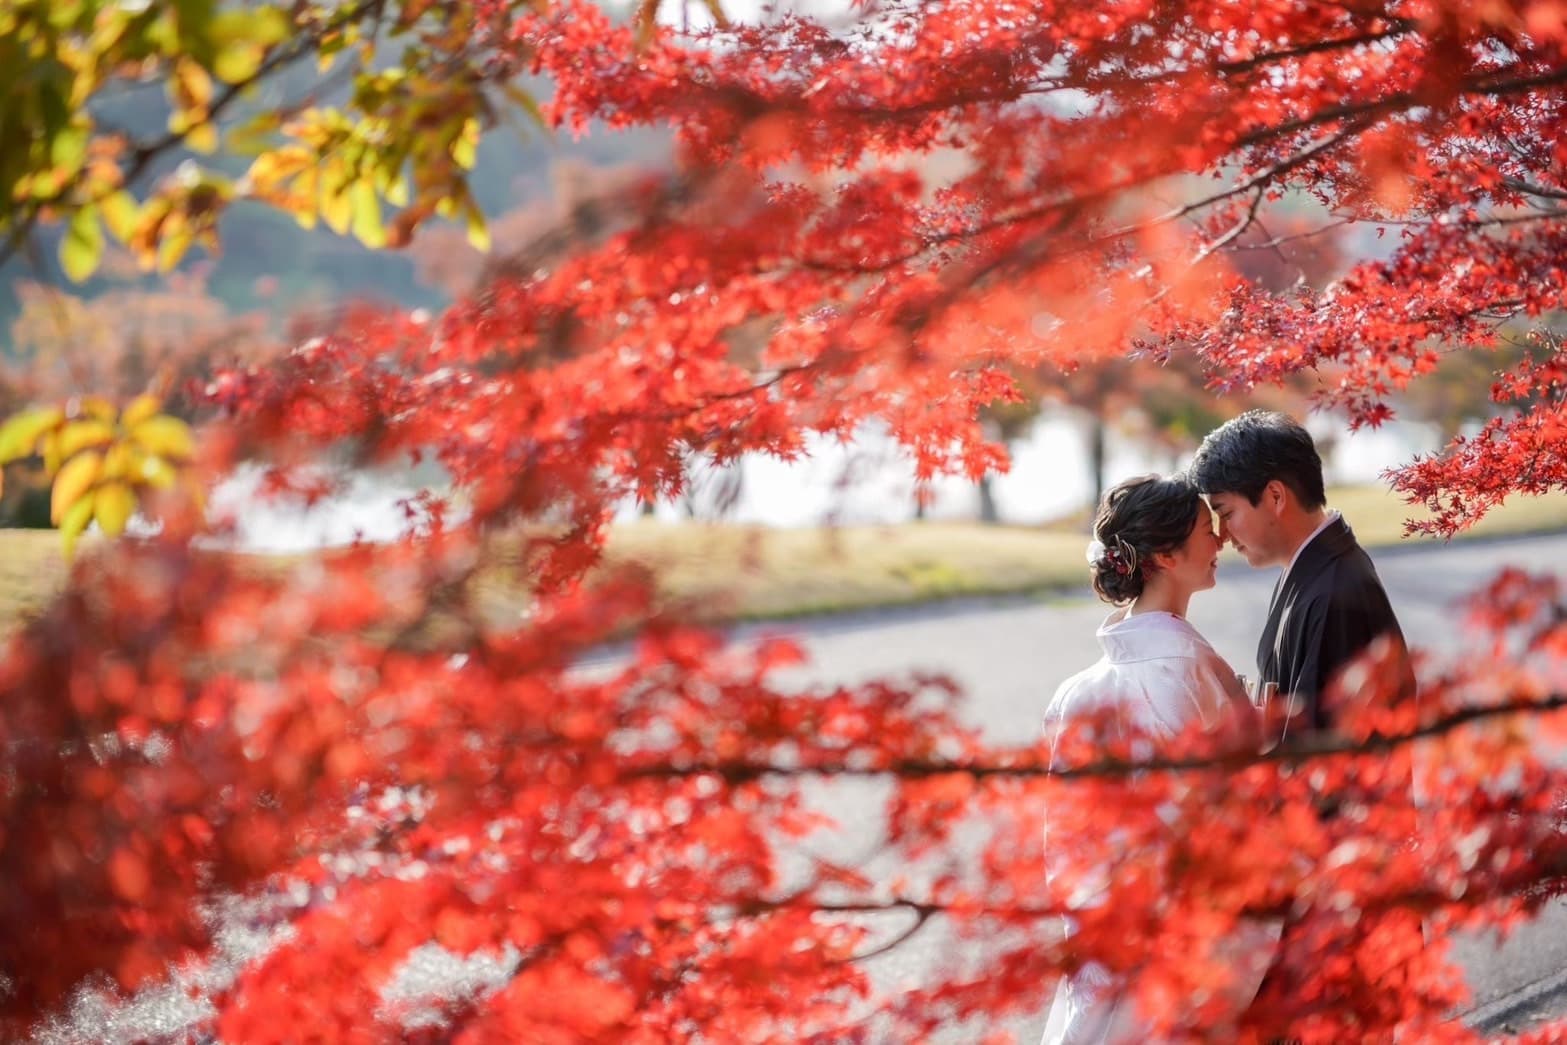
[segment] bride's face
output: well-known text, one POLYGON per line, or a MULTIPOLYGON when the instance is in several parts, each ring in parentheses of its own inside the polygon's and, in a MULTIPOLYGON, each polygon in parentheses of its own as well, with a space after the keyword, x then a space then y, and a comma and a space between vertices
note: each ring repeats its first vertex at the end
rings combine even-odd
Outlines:
POLYGON ((1172 576, 1188 591, 1207 590, 1215 585, 1217 565, 1222 542, 1215 530, 1212 513, 1207 504, 1199 502, 1199 507, 1193 527, 1184 544, 1172 554, 1168 569, 1172 576))

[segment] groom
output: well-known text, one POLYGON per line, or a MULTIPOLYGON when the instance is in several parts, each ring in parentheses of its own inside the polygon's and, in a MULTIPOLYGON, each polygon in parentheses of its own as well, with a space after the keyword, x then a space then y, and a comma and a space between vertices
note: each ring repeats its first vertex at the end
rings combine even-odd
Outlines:
MULTIPOLYGON (((1301 714, 1303 726, 1315 732, 1333 729, 1334 715, 1323 695, 1340 670, 1379 637, 1388 636, 1403 650, 1404 637, 1373 564, 1337 511, 1327 510, 1321 461, 1308 431, 1285 414, 1253 410, 1231 420, 1206 436, 1191 465, 1191 475, 1219 519, 1221 539, 1231 542, 1252 567, 1284 566, 1273 593, 1258 649, 1259 693, 1266 693, 1270 684, 1293 700, 1289 706, 1301 714)), ((1406 653, 1401 659, 1404 691, 1413 692, 1414 680, 1406 653)))

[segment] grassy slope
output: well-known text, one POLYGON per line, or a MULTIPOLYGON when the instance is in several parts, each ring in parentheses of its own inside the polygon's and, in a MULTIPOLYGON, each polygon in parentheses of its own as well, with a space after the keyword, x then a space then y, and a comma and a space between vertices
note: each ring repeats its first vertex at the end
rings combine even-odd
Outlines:
MULTIPOLYGON (((678 526, 643 521, 617 528, 609 548, 610 557, 641 561, 659 569, 668 593, 691 597, 723 617, 757 618, 908 603, 951 596, 1086 588, 1083 523, 1053 527, 990 527, 967 523, 931 523, 832 530, 787 530, 688 524, 678 526)), ((1366 547, 1404 544, 1403 523, 1414 513, 1383 487, 1330 490, 1330 505, 1342 512, 1366 547)), ((1554 495, 1507 505, 1459 539, 1550 531, 1567 528, 1567 496, 1554 495)))
MULTIPOLYGON (((607 553, 612 561, 634 561, 655 568, 669 597, 692 602, 702 615, 717 618, 764 618, 912 603, 943 597, 1084 588, 1087 579, 1083 553, 1086 537, 1077 526, 1015 527, 951 523, 848 527, 831 530, 768 530, 760 527, 639 521, 616 528, 607 553)), ((62 582, 65 574, 55 533, 48 531, 0 531, 0 627, 41 609, 62 582)), ((1411 512, 1381 487, 1331 490, 1329 503, 1343 512, 1367 547, 1402 544, 1402 524, 1411 512)), ((1496 536, 1567 529, 1567 496, 1520 500, 1491 515, 1466 536, 1496 536)), ((499 568, 484 584, 488 598, 519 605, 499 568)))

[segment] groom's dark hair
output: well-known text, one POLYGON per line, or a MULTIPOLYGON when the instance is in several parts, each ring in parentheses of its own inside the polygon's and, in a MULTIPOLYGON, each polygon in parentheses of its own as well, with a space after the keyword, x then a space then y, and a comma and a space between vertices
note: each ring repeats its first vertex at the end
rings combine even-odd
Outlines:
POLYGON ((1276 479, 1289 488, 1307 511, 1323 507, 1326 500, 1321 460, 1309 432, 1293 418, 1278 412, 1251 410, 1231 420, 1209 433, 1199 448, 1188 471, 1194 483, 1206 495, 1221 493, 1239 493, 1255 506, 1268 483, 1276 479))

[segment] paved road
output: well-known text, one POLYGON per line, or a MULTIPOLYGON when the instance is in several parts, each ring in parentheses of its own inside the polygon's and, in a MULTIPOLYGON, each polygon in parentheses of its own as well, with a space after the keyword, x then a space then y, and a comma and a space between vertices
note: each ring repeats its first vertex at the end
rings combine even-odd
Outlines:
MULTIPOLYGON (((1057 684, 1099 656, 1092 634, 1107 609, 1085 591, 1080 597, 972 602, 802 623, 783 629, 801 638, 812 654, 811 676, 819 681, 851 681, 921 669, 938 669, 958 679, 969 696, 966 714, 995 741, 1025 741, 1034 737, 1044 704, 1057 684)), ((1414 645, 1447 651, 1454 649, 1454 603, 1509 563, 1543 570, 1567 562, 1566 535, 1495 542, 1469 542, 1435 547, 1394 549, 1374 556, 1401 622, 1414 645)), ((1567 1010, 1543 979, 1567 969, 1567 905, 1559 905, 1499 948, 1484 940, 1464 940, 1459 950, 1469 975, 1477 1013, 1494 1030, 1544 1010, 1567 1010)), ((1190 618, 1236 668, 1251 675, 1263 614, 1277 571, 1254 571, 1228 552, 1215 589, 1195 597, 1190 618)), ((934 934, 917 937, 879 970, 885 981, 920 979, 920 970, 939 960, 947 941, 934 934)), ((866 838, 871 825, 855 815, 831 846, 841 857, 852 857, 855 838, 866 838)), ((1038 1035, 1036 1019, 1014 1026, 1024 1042, 1038 1035)))

